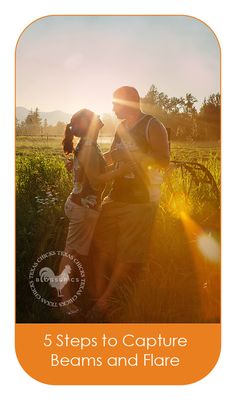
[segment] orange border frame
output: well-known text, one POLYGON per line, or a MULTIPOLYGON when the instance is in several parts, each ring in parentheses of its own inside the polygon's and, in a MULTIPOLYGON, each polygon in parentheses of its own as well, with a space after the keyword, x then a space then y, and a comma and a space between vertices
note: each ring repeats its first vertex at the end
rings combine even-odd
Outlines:
MULTIPOLYGON (((35 19, 26 26, 20 34, 17 40, 15 48, 14 59, 14 64, 15 68, 14 73, 14 102, 15 134, 15 176, 16 180, 16 71, 17 47, 22 36, 27 29, 34 23, 42 19, 53 17, 150 17, 182 17, 191 18, 196 20, 208 27, 215 37, 219 47, 220 55, 220 94, 222 99, 222 51, 219 39, 214 31, 207 23, 200 19, 196 17, 190 15, 182 14, 50 14, 35 19)), ((16 325, 18 325, 16 322, 16 272, 15 274, 15 300, 14 309, 15 331, 15 344, 16 342, 16 325)), ((220 142, 220 155, 222 155, 222 102, 221 100, 221 105, 220 142)), ((222 331, 221 325, 222 317, 222 299, 221 297, 220 316, 220 331, 222 331)), ((222 187, 222 160, 220 163, 220 183, 222 187)), ((221 265, 220 282, 222 279, 222 251, 221 252, 221 256, 220 265, 221 265)), ((15 252, 15 273, 16 271, 16 250, 15 252)), ((221 210, 220 221, 222 226, 222 212, 221 210)), ((222 205, 222 191, 221 189, 220 199, 222 205)), ((15 192, 15 210, 16 208, 16 190, 15 192)), ((15 251, 16 249, 16 231, 15 233, 15 251)), ((207 374, 215 367, 216 362, 213 367, 207 374)), ((142 383, 139 385, 145 385, 148 383, 142 383)), ((15 224, 16 222, 16 211, 15 213, 15 224)), ((222 229, 221 227, 220 236, 222 233, 222 229)), ((218 359, 219 359, 221 348, 220 349, 218 359)), ((200 325, 196 323, 191 325, 200 325)), ((222 285, 221 287, 221 295, 222 293, 222 285)), ((53 326, 53 323, 48 325, 53 326)), ((130 383, 125 383, 126 386, 130 383)), ((222 250, 222 246, 220 246, 221 250, 222 250)), ((58 326, 61 324, 57 324, 58 326)))

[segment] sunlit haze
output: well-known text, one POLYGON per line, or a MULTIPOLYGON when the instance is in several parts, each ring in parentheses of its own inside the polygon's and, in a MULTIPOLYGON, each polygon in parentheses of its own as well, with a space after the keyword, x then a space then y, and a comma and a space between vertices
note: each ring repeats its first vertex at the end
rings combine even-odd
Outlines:
POLYGON ((169 96, 183 97, 189 91, 202 103, 204 97, 220 90, 220 52, 217 40, 212 31, 203 23, 190 17, 167 17, 163 16, 127 17, 117 17, 54 16, 40 19, 29 26, 21 35, 17 48, 17 106, 23 106, 27 108, 34 108, 38 106, 41 111, 61 110, 69 113, 73 113, 83 107, 87 107, 100 114, 112 111, 112 93, 118 87, 124 85, 133 85, 139 90, 141 96, 145 95, 151 84, 155 84, 159 91, 163 91, 169 96))

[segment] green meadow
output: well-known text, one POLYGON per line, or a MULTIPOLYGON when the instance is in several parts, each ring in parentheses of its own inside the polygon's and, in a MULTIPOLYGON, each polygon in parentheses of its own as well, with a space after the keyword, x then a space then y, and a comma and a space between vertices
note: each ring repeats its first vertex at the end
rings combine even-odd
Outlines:
MULTIPOLYGON (((204 179, 204 172, 193 169, 173 169, 168 179, 164 180, 160 204, 156 218, 149 258, 143 270, 137 271, 137 279, 128 279, 119 286, 115 297, 111 299, 110 322, 158 322, 162 323, 205 322, 218 322, 220 318, 220 261, 217 257, 220 240, 220 201, 215 187, 204 179)), ((55 316, 49 308, 41 304, 33 297, 28 284, 29 269, 37 256, 49 250, 63 249, 69 221, 65 218, 63 206, 72 186, 72 178, 65 168, 65 159, 62 152, 60 137, 40 137, 16 136, 16 182, 17 258, 17 318, 19 322, 64 322, 59 315, 55 316)), ((216 142, 171 142, 171 160, 201 164, 209 171, 214 180, 218 191, 220 191, 220 144, 216 142)), ((104 140, 101 146, 104 151, 109 147, 108 141, 104 140)))

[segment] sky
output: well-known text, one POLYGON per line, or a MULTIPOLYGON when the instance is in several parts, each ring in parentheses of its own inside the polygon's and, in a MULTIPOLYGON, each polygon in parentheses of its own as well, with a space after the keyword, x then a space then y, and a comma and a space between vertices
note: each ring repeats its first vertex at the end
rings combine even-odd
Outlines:
POLYGON ((120 86, 129 85, 137 88, 141 96, 145 95, 152 84, 156 85, 159 91, 171 96, 181 97, 190 92, 199 100, 198 108, 205 97, 220 90, 220 51, 218 42, 214 34, 208 26, 193 17, 175 16, 50 16, 35 21, 24 30, 19 39, 16 51, 16 105, 28 108, 39 107, 39 111, 47 111, 60 110, 72 114, 81 108, 86 107, 100 114, 112 111, 112 93, 120 86))

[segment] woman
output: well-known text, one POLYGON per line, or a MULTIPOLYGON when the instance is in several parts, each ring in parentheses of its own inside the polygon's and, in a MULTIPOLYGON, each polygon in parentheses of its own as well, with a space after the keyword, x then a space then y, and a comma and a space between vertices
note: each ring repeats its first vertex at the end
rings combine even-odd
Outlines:
MULTIPOLYGON (((65 135, 63 142, 64 153, 68 156, 73 153, 73 189, 66 201, 65 206, 65 213, 69 220, 69 225, 65 248, 66 252, 75 256, 85 267, 87 263, 87 259, 94 231, 99 214, 101 202, 101 196, 107 182, 127 173, 130 167, 128 163, 115 170, 108 170, 105 160, 97 144, 97 140, 100 129, 103 127, 103 123, 98 116, 88 109, 82 109, 72 116, 70 123, 66 126, 65 135), (73 142, 74 137, 81 138, 74 149, 73 142)), ((66 313, 71 314, 80 310, 73 303, 66 307, 66 313)), ((61 273, 69 260, 64 257, 59 267, 61 273)), ((63 291, 67 290, 67 297, 69 297, 70 287, 68 283, 63 291)))

